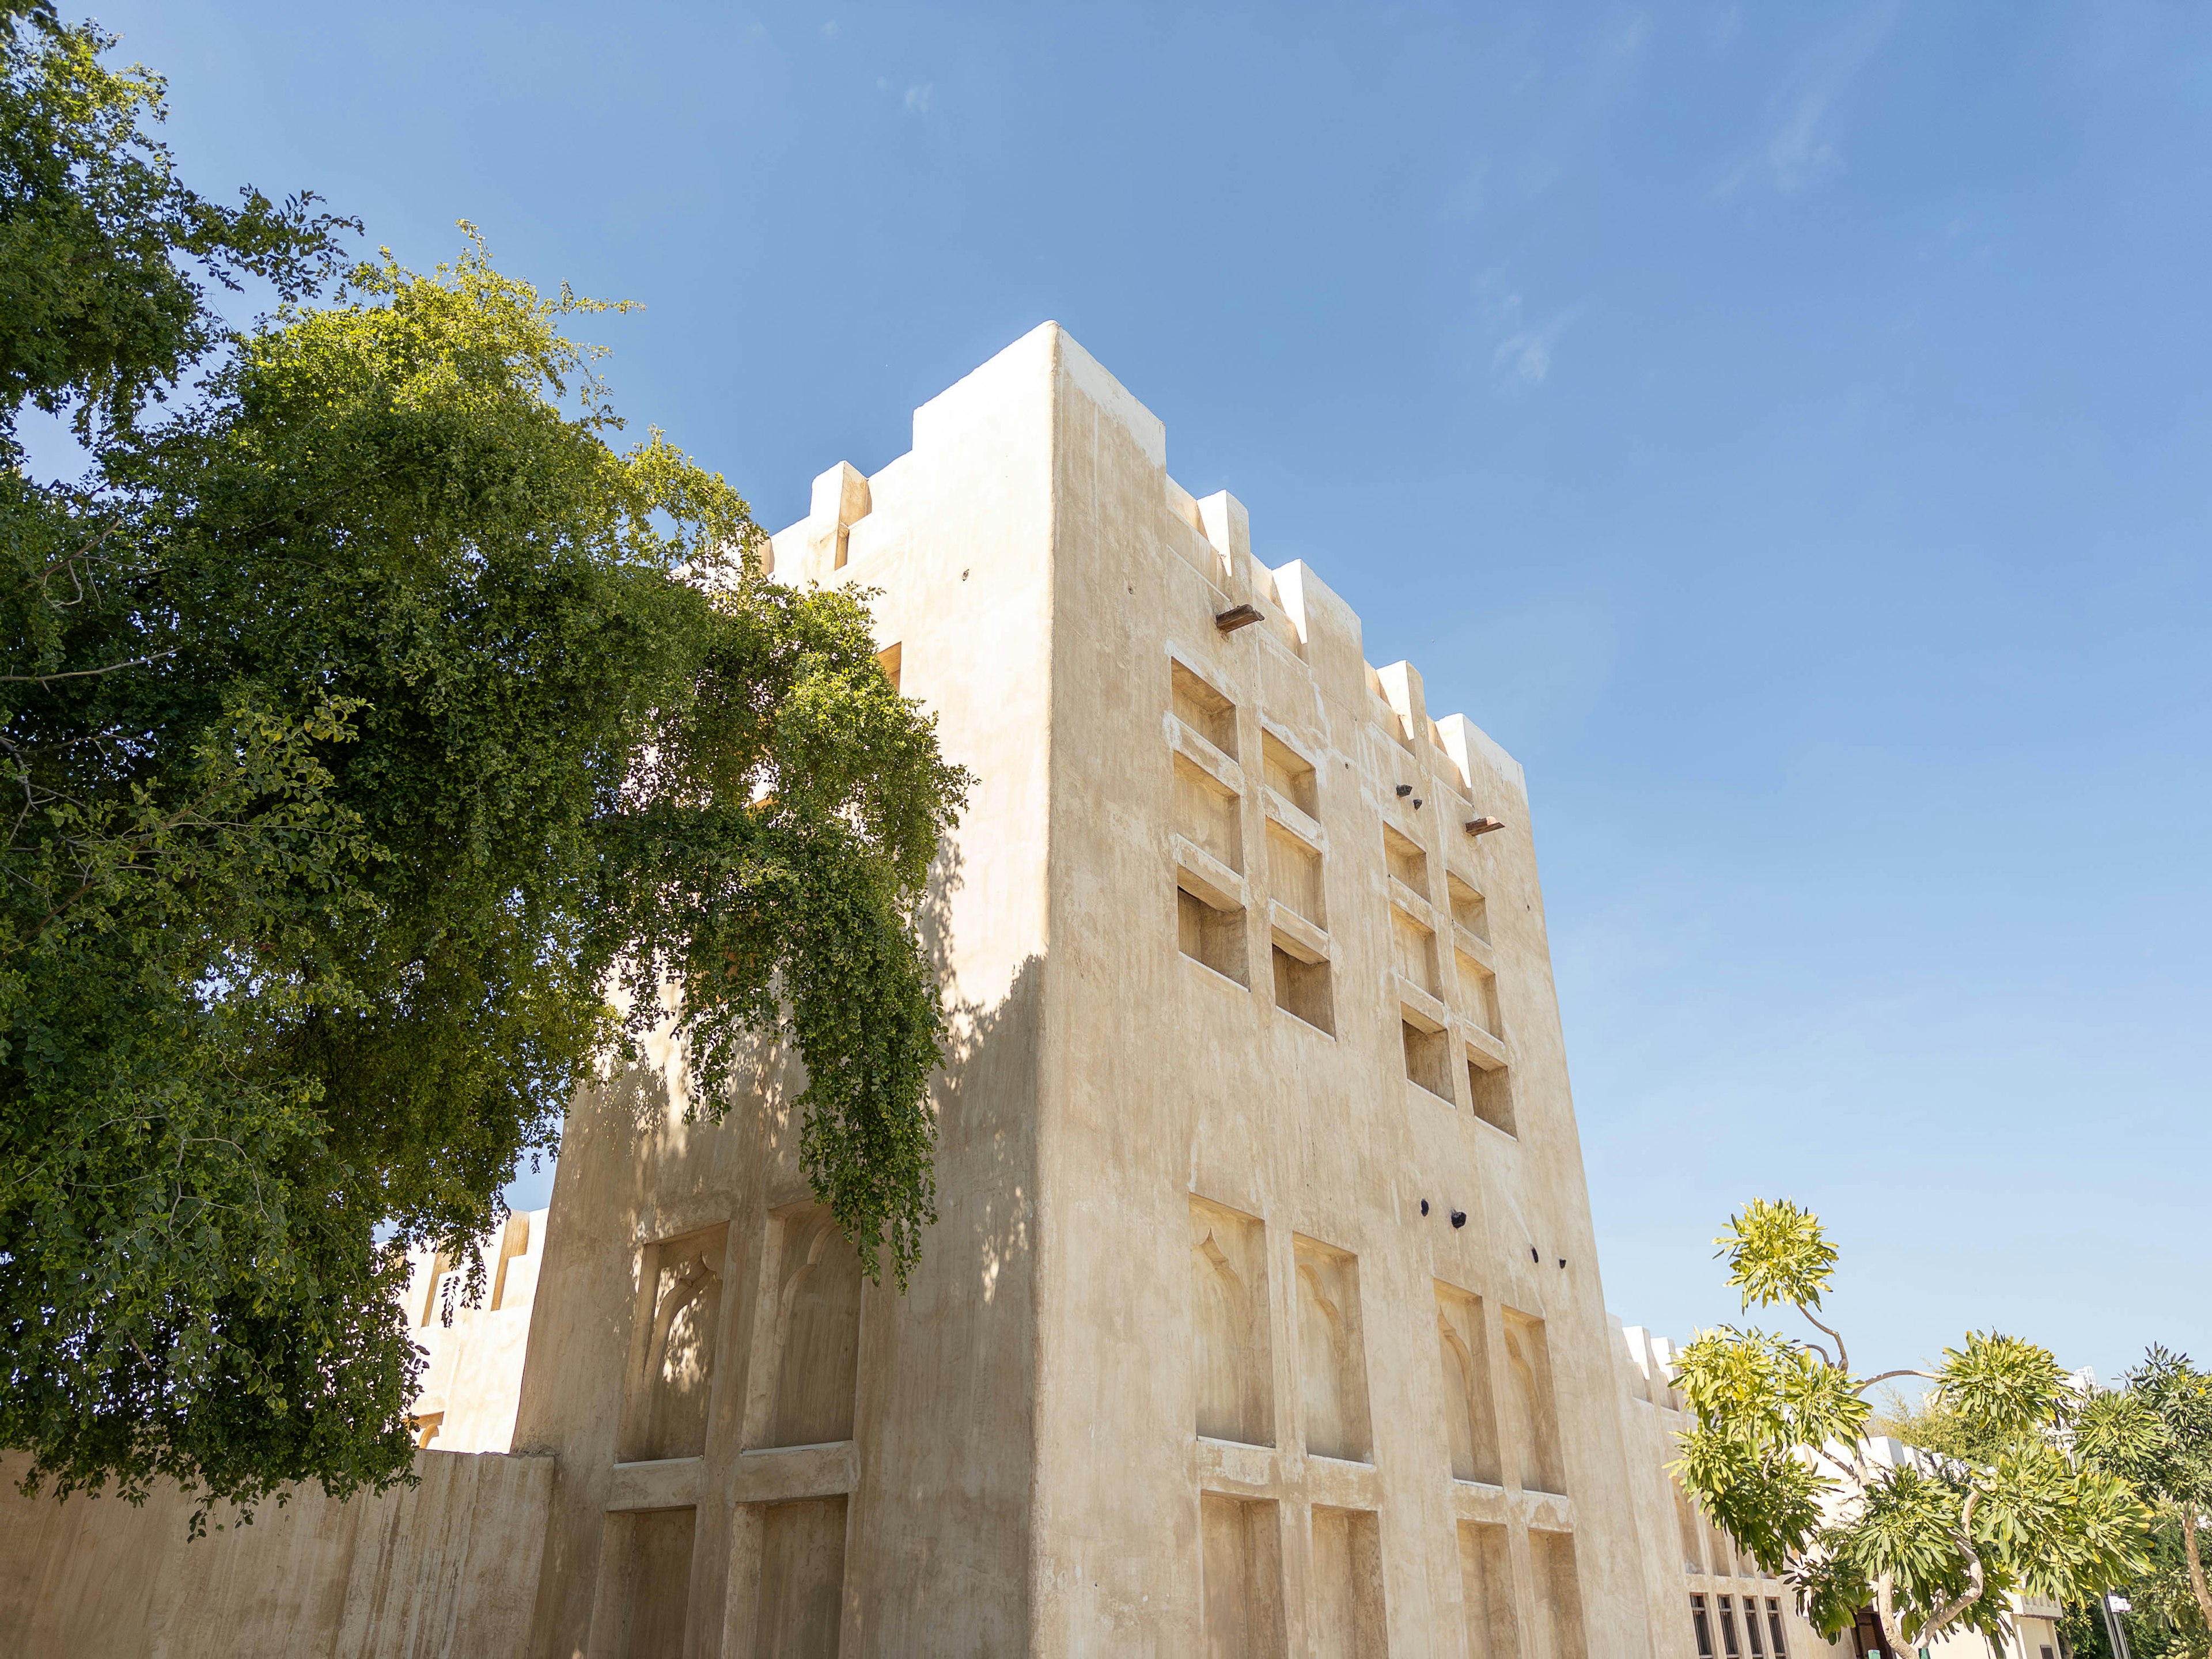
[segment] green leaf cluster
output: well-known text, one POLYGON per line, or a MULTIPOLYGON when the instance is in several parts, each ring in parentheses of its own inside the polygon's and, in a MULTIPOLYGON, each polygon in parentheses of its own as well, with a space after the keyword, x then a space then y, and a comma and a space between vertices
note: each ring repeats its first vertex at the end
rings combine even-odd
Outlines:
POLYGON ((785 1037, 805 1063, 800 1145, 805 1167, 868 1266, 904 1280, 933 1212, 927 1088, 945 1021, 915 906, 969 781, 878 667, 863 592, 788 590, 761 575, 746 503, 655 433, 626 447, 591 349, 564 330, 605 305, 503 276, 478 244, 427 276, 383 258, 354 264, 325 300, 341 225, 248 193, 236 209, 187 192, 143 124, 160 115, 158 81, 103 67, 106 38, 16 3, 8 16, 0 165, 0 775, 9 804, 0 872, 0 1444, 33 1455, 33 1480, 139 1494, 159 1475, 240 1504, 312 1478, 336 1494, 405 1478, 411 1450, 404 1416, 419 1358, 397 1309, 404 1245, 461 1249, 495 1223, 519 1160, 551 1152, 570 1096, 658 1025, 678 1037, 702 1107, 726 1110, 749 1044, 785 1037), (15 422, 26 404, 75 413, 98 464, 80 484, 43 486, 24 474, 15 422), (292 297, 251 331, 231 330, 204 289, 244 271, 292 297))
POLYGON ((2212 1523, 2212 1374, 2192 1364, 2188 1357, 2154 1345, 2125 1376, 2121 1389, 2098 1392, 2083 1403, 2075 1425, 2075 1445, 2084 1461, 2125 1480, 2157 1512, 2161 1541, 2159 1562, 2130 1587, 2131 1600, 2164 1625, 2199 1639, 2212 1632, 2212 1591, 2204 1569, 2203 1534, 2212 1523))

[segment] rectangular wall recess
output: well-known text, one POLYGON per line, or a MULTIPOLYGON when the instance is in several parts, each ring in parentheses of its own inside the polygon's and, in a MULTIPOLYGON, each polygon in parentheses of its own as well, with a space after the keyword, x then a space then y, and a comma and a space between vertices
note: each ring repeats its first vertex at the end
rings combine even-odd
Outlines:
POLYGON ((600 1603, 593 1617, 592 1651, 605 1659, 684 1659, 696 1533, 696 1510, 689 1507, 611 1514, 605 1519, 600 1603))
POLYGON ((1377 1518, 1375 1513, 1316 1506, 1311 1510, 1312 1650, 1316 1659, 1387 1659, 1388 1640, 1377 1518))
POLYGON ((1171 661, 1171 707, 1176 717, 1233 760, 1237 755, 1236 709, 1230 699, 1180 661, 1171 661))
POLYGON ((1181 952, 1238 984, 1249 986, 1250 973, 1246 939, 1246 919, 1242 908, 1221 909, 1181 885, 1177 890, 1177 942, 1181 952))
POLYGON ((1328 961, 1304 961, 1276 942, 1271 950, 1275 1006, 1317 1030, 1334 1035, 1334 1029, 1330 969, 1328 961))
POLYGON ((1401 1016, 1401 1041, 1407 1079, 1449 1103, 1455 1102, 1451 1075, 1451 1037, 1447 1030, 1425 1028, 1413 1018, 1401 1016))
POLYGON ((1489 1055, 1468 1045, 1467 1050, 1466 1073, 1472 1109, 1477 1116, 1507 1134, 1517 1134, 1510 1068, 1493 1062, 1489 1055))
POLYGON ((1436 1291, 1440 1359, 1446 1415, 1447 1444, 1454 1479, 1501 1486, 1503 1476, 1484 1305, 1480 1297, 1437 1283, 1436 1291))
POLYGON ((1522 1659, 1507 1529, 1502 1523, 1461 1522, 1458 1535, 1468 1649, 1474 1659, 1522 1659))
POLYGON ((1505 1438, 1518 1451, 1521 1486, 1529 1490, 1563 1494, 1566 1492, 1553 1382, 1544 1324, 1541 1320, 1510 1309, 1504 1310, 1503 1326, 1510 1432, 1505 1438))
POLYGON ((1273 1502, 1244 1500, 1210 1492, 1200 1496, 1200 1524, 1203 1548, 1200 1583, 1206 1659, 1283 1659, 1285 1652, 1279 1511, 1273 1502))
POLYGON ((719 1348, 727 1228, 720 1225, 645 1245, 641 1256, 631 1352, 619 1437, 619 1462, 636 1462, 702 1455, 719 1348))
POLYGON ((1346 1461, 1365 1461, 1370 1456, 1370 1436, 1357 1260, 1348 1254, 1306 1237, 1294 1240, 1304 1439, 1308 1453, 1346 1461))

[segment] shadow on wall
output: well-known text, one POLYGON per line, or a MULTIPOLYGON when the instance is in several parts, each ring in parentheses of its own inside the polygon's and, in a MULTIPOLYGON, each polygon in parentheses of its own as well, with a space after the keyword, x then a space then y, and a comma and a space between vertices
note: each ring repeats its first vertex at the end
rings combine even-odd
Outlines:
MULTIPOLYGON (((564 1652, 582 1638, 631 1659, 678 1655, 722 1634, 725 1659, 849 1652, 1019 1651, 1026 1644, 1033 1144, 1043 960, 1033 953, 1013 964, 1002 995, 950 1000, 945 1060, 933 1082, 939 1212, 909 1291, 864 1287, 849 1246, 818 1206, 804 1200, 648 1244, 629 1328, 605 1333, 632 1354, 625 1386, 624 1458, 815 1456, 847 1446, 860 1486, 737 1500, 725 1525, 704 1507, 617 1517, 594 1547, 595 1516, 567 1542, 556 1524, 538 1650, 564 1652), (708 1285, 716 1264, 745 1262, 758 1237, 760 1292, 708 1285), (848 1546, 872 1564, 866 1581, 847 1573, 848 1546), (710 1301, 724 1308, 726 1328, 712 1334, 710 1301), (579 1596, 561 1584, 596 1582, 579 1596)), ((635 1173, 635 1200, 649 1210, 661 1153, 707 1128, 675 1110, 681 1056, 665 1053, 608 1086, 605 1110, 576 1115, 577 1131, 611 1139, 591 1152, 635 1173)), ((730 1097, 730 1127, 793 1152, 805 1069, 790 1043, 763 1040, 730 1097)), ((915 917, 926 956, 941 984, 953 986, 952 912, 965 877, 957 848, 941 848, 915 917)))

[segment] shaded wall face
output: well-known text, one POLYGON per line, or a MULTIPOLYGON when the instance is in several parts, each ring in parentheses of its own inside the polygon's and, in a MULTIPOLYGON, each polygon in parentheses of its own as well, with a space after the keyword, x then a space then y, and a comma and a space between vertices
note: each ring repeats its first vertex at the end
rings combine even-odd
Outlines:
POLYGON ((938 718, 944 751, 979 779, 967 813, 935 866, 921 920, 952 1016, 949 1063, 935 1086, 937 1221, 908 1290, 866 1283, 854 1249, 814 1203, 798 1158, 799 1056, 769 1046, 719 1121, 691 1107, 679 1054, 649 1044, 649 1062, 574 1103, 565 1134, 516 1443, 558 1452, 561 1467, 535 1637, 541 1655, 720 1655, 1018 1652, 1027 1641, 1036 1078, 1041 1060, 1049 679, 1049 373, 1046 356, 1016 349, 916 412, 915 451, 871 479, 841 467, 817 483, 813 514, 774 539, 778 579, 869 586, 884 670, 938 718))

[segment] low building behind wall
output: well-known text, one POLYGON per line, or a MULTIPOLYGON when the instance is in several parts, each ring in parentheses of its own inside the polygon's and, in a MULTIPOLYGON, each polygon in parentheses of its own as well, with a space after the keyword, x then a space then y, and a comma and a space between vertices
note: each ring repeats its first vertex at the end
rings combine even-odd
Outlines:
POLYGON ((475 1245, 483 1270, 480 1293, 474 1306, 466 1301, 466 1265, 441 1252, 410 1251, 410 1279, 402 1301, 415 1340, 426 1355, 411 1411, 419 1446, 457 1452, 503 1452, 510 1450, 550 1211, 511 1213, 500 1229, 475 1245))

